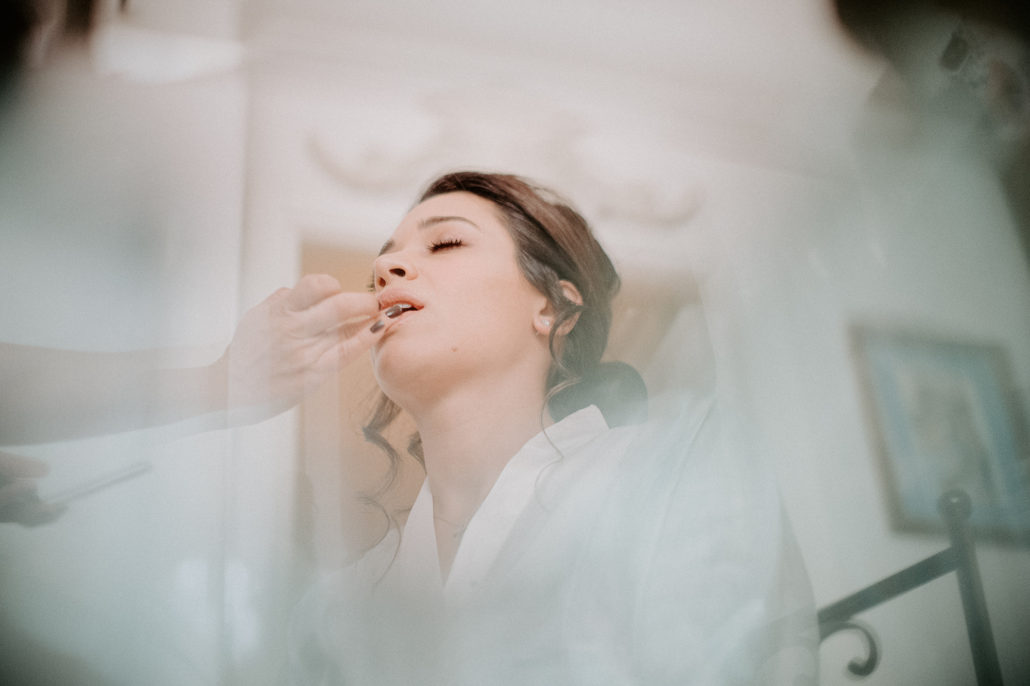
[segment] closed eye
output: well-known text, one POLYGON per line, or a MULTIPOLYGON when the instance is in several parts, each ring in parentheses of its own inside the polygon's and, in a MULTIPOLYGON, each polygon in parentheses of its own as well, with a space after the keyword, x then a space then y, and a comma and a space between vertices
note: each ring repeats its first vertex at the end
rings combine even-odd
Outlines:
POLYGON ((449 239, 445 239, 431 243, 429 247, 430 252, 434 253, 439 251, 462 246, 465 243, 460 239, 453 238, 449 239))

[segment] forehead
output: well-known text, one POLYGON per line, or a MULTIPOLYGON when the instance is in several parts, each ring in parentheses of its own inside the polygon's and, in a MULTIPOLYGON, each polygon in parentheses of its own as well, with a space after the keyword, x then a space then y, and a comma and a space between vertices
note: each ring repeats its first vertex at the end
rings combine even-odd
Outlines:
POLYGON ((381 255, 394 251, 436 226, 454 224, 467 227, 490 239, 498 239, 502 242, 515 245, 498 208, 493 202, 471 193, 460 191, 432 197, 424 201, 411 210, 404 218, 388 240, 384 243, 379 253, 381 255))
POLYGON ((403 231, 416 230, 425 227, 427 222, 439 223, 439 219, 454 218, 463 219, 474 224, 480 229, 487 230, 491 227, 504 229, 497 206, 490 201, 468 192, 460 191, 434 196, 420 203, 407 214, 394 232, 394 237, 399 236, 403 231))

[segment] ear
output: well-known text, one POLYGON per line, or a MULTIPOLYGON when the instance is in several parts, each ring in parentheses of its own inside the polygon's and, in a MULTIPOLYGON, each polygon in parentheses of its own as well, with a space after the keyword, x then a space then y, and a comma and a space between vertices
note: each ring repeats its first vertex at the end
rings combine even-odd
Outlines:
MULTIPOLYGON (((534 328, 538 334, 545 336, 549 335, 556 319, 556 310, 550 301, 544 298, 543 305, 534 317, 534 328)), ((566 280, 559 280, 565 298, 577 304, 582 305, 583 299, 577 288, 570 282, 566 280)), ((578 319, 578 313, 562 324, 558 334, 563 336, 568 334, 574 327, 578 319)))

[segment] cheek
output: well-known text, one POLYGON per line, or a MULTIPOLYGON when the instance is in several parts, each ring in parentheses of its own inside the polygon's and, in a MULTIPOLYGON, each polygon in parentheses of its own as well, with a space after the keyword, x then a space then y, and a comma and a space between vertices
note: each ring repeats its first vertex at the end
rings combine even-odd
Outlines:
POLYGON ((532 296, 535 292, 529 284, 518 274, 499 274, 495 273, 479 280, 474 290, 466 289, 465 298, 473 311, 469 312, 470 318, 478 312, 482 313, 482 318, 493 322, 495 326, 509 328, 531 323, 532 296))
MULTIPOLYGON (((477 331, 479 344, 484 346, 489 339, 491 346, 501 348, 519 348, 530 344, 536 337, 534 326, 534 315, 539 306, 537 294, 527 285, 520 287, 513 287, 511 283, 498 284, 497 289, 491 292, 487 302, 483 305, 481 316, 474 318, 481 330, 477 331)), ((473 337, 470 344, 477 345, 477 338, 473 337)))
POLYGON ((441 291, 439 303, 446 312, 446 327, 454 333, 465 332, 471 329, 482 328, 493 330, 521 316, 521 286, 510 274, 498 269, 484 269, 485 265, 479 265, 479 270, 455 272, 446 289, 441 291))

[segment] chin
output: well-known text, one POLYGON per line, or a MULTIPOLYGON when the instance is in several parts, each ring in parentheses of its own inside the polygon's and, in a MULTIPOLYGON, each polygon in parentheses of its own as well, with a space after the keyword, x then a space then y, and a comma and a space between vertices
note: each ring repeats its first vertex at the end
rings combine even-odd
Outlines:
POLYGON ((452 389, 477 376, 475 363, 470 364, 468 357, 453 352, 447 347, 443 351, 417 346, 402 351, 400 345, 387 350, 381 349, 373 360, 373 371, 380 388, 389 398, 403 407, 433 400, 445 394, 448 389, 452 389))
POLYGON ((438 367, 423 355, 397 354, 395 350, 379 350, 373 359, 373 372, 380 389, 392 400, 403 406, 402 399, 417 390, 424 392, 427 387, 431 387, 431 382, 426 371, 438 367))

